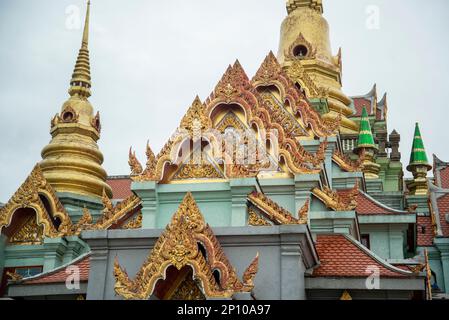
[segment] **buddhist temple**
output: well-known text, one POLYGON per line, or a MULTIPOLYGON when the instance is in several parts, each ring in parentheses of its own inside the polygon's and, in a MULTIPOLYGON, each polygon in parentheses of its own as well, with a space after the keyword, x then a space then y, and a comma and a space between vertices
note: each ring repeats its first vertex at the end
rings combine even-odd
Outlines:
POLYGON ((404 163, 400 147, 401 135, 387 124, 389 106, 386 93, 379 101, 376 85, 366 94, 351 97, 344 93, 341 51, 333 53, 322 0, 288 0, 277 55, 268 49, 256 75, 248 75, 239 60, 232 62, 215 84, 211 84, 211 95, 201 98, 192 93, 192 101, 186 101, 186 112, 175 131, 157 154, 148 143, 145 149, 147 159, 139 159, 132 148, 122 156, 128 160, 130 169, 121 176, 108 176, 103 166, 103 155, 97 143, 101 136, 100 115, 88 99, 96 92, 91 80, 89 45, 96 37, 88 26, 95 17, 94 7, 88 2, 81 45, 70 82, 67 101, 51 116, 50 141, 42 150, 42 160, 32 168, 24 168, 29 174, 15 193, 0 206, 0 297, 15 299, 158 300, 358 300, 374 299, 427 300, 449 298, 449 163, 434 156, 432 164, 425 151, 425 140, 416 124, 410 162, 404 163), (412 174, 405 179, 405 169, 412 174))

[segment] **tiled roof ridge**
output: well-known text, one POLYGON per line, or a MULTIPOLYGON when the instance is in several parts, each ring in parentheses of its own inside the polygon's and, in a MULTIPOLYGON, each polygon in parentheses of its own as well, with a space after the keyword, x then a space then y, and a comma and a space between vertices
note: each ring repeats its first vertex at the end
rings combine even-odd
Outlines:
POLYGON ((367 94, 358 95, 352 96, 349 97, 352 99, 371 99, 375 97, 377 93, 377 84, 374 84, 372 88, 367 94))
POLYGON ((361 190, 359 190, 359 194, 362 196, 363 196, 368 200, 386 210, 392 212, 390 213, 405 214, 414 214, 414 212, 410 212, 402 210, 399 210, 389 207, 381 202, 377 200, 368 194, 361 190))
POLYGON ((17 283, 22 283, 30 281, 36 280, 50 276, 58 272, 63 270, 72 265, 75 265, 81 262, 90 257, 91 253, 90 251, 65 264, 43 273, 30 277, 24 278, 16 282, 17 283))
POLYGON ((433 182, 434 181, 428 180, 430 191, 435 192, 443 194, 438 197, 444 196, 444 195, 449 193, 449 189, 440 187, 433 182))
POLYGON ((127 179, 131 179, 131 176, 129 175, 111 175, 106 178, 106 180, 116 180, 127 179))
POLYGON ((370 258, 377 262, 377 263, 393 272, 399 273, 403 275, 409 276, 413 276, 414 275, 412 272, 404 270, 394 266, 371 251, 349 235, 343 234, 344 237, 359 249, 370 258))

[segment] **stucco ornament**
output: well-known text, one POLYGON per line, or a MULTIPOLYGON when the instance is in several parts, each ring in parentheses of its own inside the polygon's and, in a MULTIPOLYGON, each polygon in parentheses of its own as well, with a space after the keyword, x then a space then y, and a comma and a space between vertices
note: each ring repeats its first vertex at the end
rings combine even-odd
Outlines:
POLYGON ((250 292, 254 287, 254 281, 258 268, 258 255, 244 273, 243 281, 239 280, 235 270, 231 265, 211 229, 206 223, 192 195, 188 192, 165 231, 157 241, 151 253, 137 274, 134 280, 130 279, 126 271, 121 267, 117 257, 114 264, 115 292, 126 299, 149 299, 154 292, 157 281, 165 278, 168 267, 173 266, 179 270, 187 266, 192 268, 195 280, 199 283, 203 294, 209 298, 229 298, 239 292, 250 292), (220 284, 218 284, 213 275, 213 270, 220 270, 220 284), (203 246, 207 253, 205 257, 199 249, 199 243, 203 246))

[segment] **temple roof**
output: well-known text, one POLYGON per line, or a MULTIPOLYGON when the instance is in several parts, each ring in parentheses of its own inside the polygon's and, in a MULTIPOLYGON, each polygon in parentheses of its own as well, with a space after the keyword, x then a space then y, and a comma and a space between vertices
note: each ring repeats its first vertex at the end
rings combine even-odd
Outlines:
POLYGON ((412 215, 416 213, 412 212, 396 210, 387 206, 376 200, 366 193, 362 191, 359 191, 359 195, 357 199, 357 206, 356 210, 357 214, 362 215, 405 215, 410 214, 412 215))
POLYGON ((418 122, 417 124, 416 122, 414 137, 411 154, 409 166, 407 168, 408 171, 413 171, 413 167, 422 166, 427 167, 429 171, 431 168, 426 153, 421 133, 418 122))
POLYGON ((21 280, 14 282, 14 284, 27 285, 44 284, 65 283, 67 279, 68 274, 66 272, 68 267, 73 266, 79 268, 80 282, 87 282, 89 277, 90 259, 90 253, 87 253, 66 264, 56 268, 50 271, 31 277, 25 278, 21 280))
POLYGON ((112 189, 113 197, 112 199, 116 200, 120 200, 125 199, 131 196, 133 193, 131 190, 131 185, 132 181, 130 177, 130 176, 125 175, 123 176, 111 176, 107 178, 107 183, 112 189))
POLYGON ((383 260, 370 251, 361 244, 349 236, 335 234, 333 235, 318 235, 316 247, 320 260, 320 266, 313 271, 312 277, 361 277, 366 278, 372 275, 373 271, 373 267, 378 267, 381 278, 398 278, 413 277, 417 275, 393 266, 383 260))

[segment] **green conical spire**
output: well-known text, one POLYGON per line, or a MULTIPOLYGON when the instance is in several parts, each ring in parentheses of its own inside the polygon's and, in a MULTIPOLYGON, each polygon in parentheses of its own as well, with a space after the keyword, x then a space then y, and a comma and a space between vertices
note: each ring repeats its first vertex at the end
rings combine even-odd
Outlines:
POLYGON ((412 171, 412 168, 418 166, 426 166, 429 170, 432 168, 428 161, 423 141, 418 123, 416 123, 415 131, 409 166, 407 168, 408 171, 412 171))
POLYGON ((367 111, 365 107, 363 107, 362 116, 360 122, 360 128, 357 149, 364 148, 373 148, 375 149, 376 147, 373 136, 369 119, 367 111))

